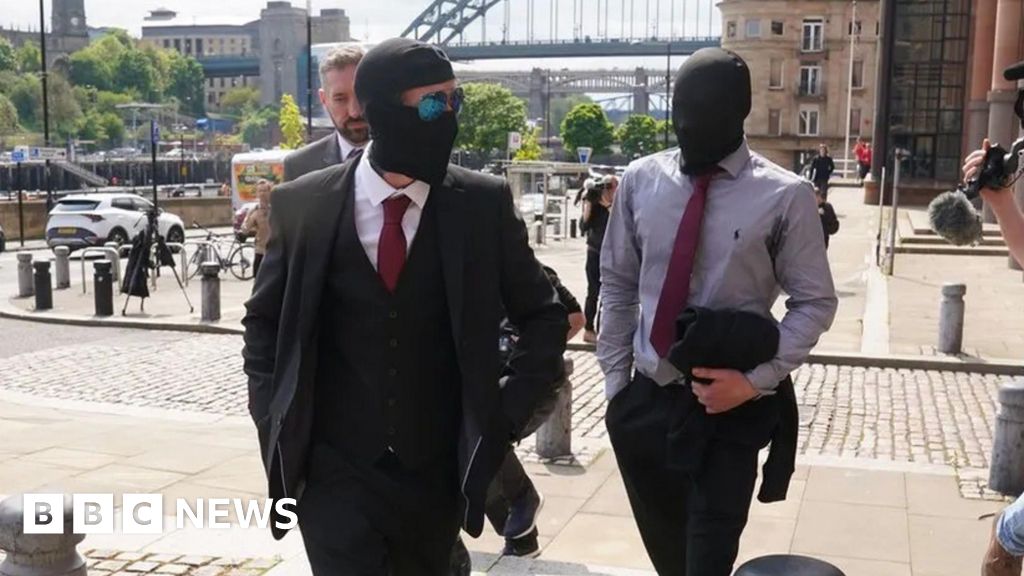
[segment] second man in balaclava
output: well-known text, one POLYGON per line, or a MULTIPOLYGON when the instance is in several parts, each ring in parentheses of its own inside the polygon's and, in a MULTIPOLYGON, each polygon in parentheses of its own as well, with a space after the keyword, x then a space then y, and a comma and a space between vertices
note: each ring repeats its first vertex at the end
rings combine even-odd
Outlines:
MULTIPOLYGON (((742 59, 723 49, 703 49, 686 60, 675 78, 672 119, 680 147, 635 160, 624 172, 614 204, 601 255, 603 318, 597 353, 606 378, 607 427, 642 540, 660 576, 730 576, 747 516, 757 475, 757 452, 773 440, 779 419, 795 418, 795 402, 787 375, 801 364, 834 317, 837 304, 812 185, 748 149, 743 127, 751 108, 750 73, 742 59), (779 343, 775 357, 747 371, 701 366, 684 375, 667 358, 677 341, 676 320, 687 307, 749 312, 768 321, 779 290, 788 293, 787 312, 778 327, 779 343), (697 412, 711 424, 701 427, 675 426, 697 412)), ((772 491, 762 491, 762 499, 783 499, 793 462, 773 469, 772 491)))

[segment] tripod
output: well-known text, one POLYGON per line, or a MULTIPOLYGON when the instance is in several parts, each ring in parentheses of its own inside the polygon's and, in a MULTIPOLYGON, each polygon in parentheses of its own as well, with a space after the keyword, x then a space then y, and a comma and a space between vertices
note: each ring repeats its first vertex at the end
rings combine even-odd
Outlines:
POLYGON ((150 296, 147 284, 149 267, 158 270, 162 266, 169 266, 190 309, 190 313, 194 313, 194 307, 190 300, 181 278, 177 272, 173 256, 163 236, 159 234, 157 219, 158 215, 155 209, 146 212, 145 216, 147 220, 145 228, 134 240, 126 268, 126 272, 121 291, 127 295, 121 314, 125 317, 130 297, 135 296, 140 298, 140 312, 144 312, 145 299, 150 296), (151 261, 150 257, 154 244, 156 248, 155 258, 151 261))

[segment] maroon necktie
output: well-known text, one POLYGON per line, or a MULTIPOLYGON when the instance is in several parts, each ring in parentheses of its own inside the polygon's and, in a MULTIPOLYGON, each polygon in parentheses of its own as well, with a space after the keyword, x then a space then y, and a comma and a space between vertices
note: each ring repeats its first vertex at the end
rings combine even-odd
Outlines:
POLYGON ((695 177, 692 182, 693 191, 678 228, 665 280, 660 295, 651 331, 650 341, 660 357, 665 358, 675 340, 675 322, 678 316, 685 308, 688 298, 692 271, 698 245, 708 188, 712 178, 719 171, 715 170, 695 177))
POLYGON ((377 266, 379 274, 389 292, 394 292, 406 258, 407 244, 402 225, 404 215, 412 200, 405 194, 389 198, 383 202, 384 214, 384 223, 379 238, 377 266))

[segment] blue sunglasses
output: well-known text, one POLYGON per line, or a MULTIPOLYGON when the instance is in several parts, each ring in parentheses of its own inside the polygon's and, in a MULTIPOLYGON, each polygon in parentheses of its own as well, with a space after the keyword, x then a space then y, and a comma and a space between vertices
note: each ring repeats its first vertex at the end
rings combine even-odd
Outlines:
POLYGON ((426 122, 431 122, 437 120, 445 112, 450 108, 452 112, 458 115, 461 110, 464 99, 464 92, 462 88, 458 86, 450 96, 443 91, 439 91, 422 96, 418 105, 418 112, 420 119, 426 122))

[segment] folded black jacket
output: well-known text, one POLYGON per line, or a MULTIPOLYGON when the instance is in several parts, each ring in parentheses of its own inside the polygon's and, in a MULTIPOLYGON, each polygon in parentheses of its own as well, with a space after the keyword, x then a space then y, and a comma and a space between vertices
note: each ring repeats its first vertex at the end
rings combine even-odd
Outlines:
MULTIPOLYGON (((763 481, 757 498, 764 503, 785 500, 794 467, 799 423, 795 394, 791 378, 787 377, 778 387, 775 394, 750 401, 726 413, 709 415, 693 394, 681 395, 683 399, 673 412, 673 420, 670 426, 667 457, 671 466, 696 474, 702 467, 706 448, 712 439, 737 443, 761 448, 771 442, 769 456, 763 468, 763 481)), ((679 316, 676 323, 677 341, 670 350, 668 359, 685 377, 688 385, 693 381, 708 383, 691 375, 694 367, 730 369, 746 372, 776 356, 779 340, 779 331, 773 320, 748 312, 689 307, 679 316)))

